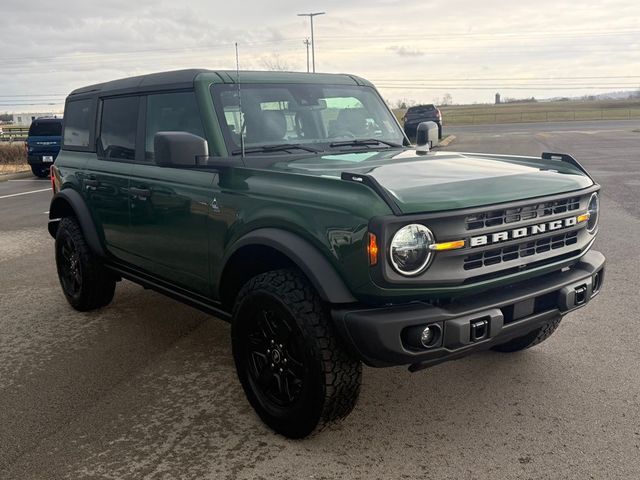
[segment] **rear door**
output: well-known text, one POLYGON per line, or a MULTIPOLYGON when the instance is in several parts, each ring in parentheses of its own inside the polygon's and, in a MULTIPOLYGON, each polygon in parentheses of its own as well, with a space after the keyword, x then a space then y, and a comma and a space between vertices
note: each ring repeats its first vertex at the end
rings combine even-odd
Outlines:
POLYGON ((188 91, 148 95, 141 103, 144 120, 144 162, 135 165, 131 173, 130 187, 131 235, 131 252, 136 258, 135 262, 154 276, 168 280, 191 291, 206 295, 210 294, 208 259, 208 238, 207 219, 211 203, 214 197, 213 187, 217 177, 216 172, 161 167, 154 164, 154 135, 161 131, 182 131, 205 137, 194 92, 188 91))
POLYGON ((136 143, 140 101, 138 96, 109 97, 101 100, 98 117, 97 148, 97 155, 92 157, 87 163, 83 184, 83 191, 97 228, 104 234, 104 242, 108 252, 116 258, 130 262, 132 258, 131 253, 131 238, 128 230, 130 225, 129 210, 129 180, 136 157, 136 143))

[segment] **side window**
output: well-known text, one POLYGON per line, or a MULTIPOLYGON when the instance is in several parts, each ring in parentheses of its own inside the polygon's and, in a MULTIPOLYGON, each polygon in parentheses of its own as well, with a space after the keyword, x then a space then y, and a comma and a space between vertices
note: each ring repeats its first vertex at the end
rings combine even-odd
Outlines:
POLYGON ((138 117, 138 111, 139 97, 118 97, 103 100, 102 107, 102 114, 100 132, 100 137, 98 145, 102 156, 108 159, 129 160, 135 160, 135 145, 138 117))
POLYGON ((154 160, 154 138, 156 133, 166 131, 181 131, 204 137, 204 133, 194 92, 181 92, 179 93, 157 94, 148 96, 147 99, 145 146, 145 158, 148 160, 154 160))
POLYGON ((63 143, 64 147, 74 147, 87 148, 90 144, 90 135, 91 125, 94 120, 92 105, 92 100, 83 100, 71 101, 67 103, 64 114, 64 122, 63 143))

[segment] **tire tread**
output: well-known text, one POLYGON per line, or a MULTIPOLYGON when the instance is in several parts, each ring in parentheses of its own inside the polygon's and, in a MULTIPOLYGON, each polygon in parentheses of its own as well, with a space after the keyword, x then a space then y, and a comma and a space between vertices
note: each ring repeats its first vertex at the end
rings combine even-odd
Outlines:
POLYGON ((60 220, 57 236, 66 233, 70 235, 78 252, 82 273, 82 289, 81 293, 77 299, 65 294, 69 302, 76 310, 83 311, 88 311, 100 308, 109 304, 113 300, 115 289, 115 279, 104 267, 101 261, 96 255, 92 253, 85 239, 78 221, 73 217, 66 217, 60 220))
MULTIPOLYGON (((302 325, 304 333, 311 337, 308 347, 316 349, 317 358, 321 358, 325 381, 324 386, 325 395, 324 403, 320 419, 315 431, 320 431, 331 423, 347 416, 356 405, 361 386, 362 366, 361 362, 349 355, 341 343, 330 320, 326 309, 318 295, 306 279, 297 272, 289 270, 275 270, 258 275, 243 286, 238 295, 238 299, 242 299, 252 291, 265 290, 275 295, 288 306, 302 325)), ((234 308, 234 319, 237 314, 242 302, 237 301, 234 308)))

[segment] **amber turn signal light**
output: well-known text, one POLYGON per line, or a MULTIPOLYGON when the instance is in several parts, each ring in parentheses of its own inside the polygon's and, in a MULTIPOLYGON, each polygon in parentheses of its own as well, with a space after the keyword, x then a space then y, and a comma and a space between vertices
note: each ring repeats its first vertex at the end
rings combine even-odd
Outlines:
POLYGON ((369 262, 370 266, 376 265, 378 261, 378 253, 379 249, 378 248, 376 235, 372 233, 368 233, 368 239, 367 250, 369 262))

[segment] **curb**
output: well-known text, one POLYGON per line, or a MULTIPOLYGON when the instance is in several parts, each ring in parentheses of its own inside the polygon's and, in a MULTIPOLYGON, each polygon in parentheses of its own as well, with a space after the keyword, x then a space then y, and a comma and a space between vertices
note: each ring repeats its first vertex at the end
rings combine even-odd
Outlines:
POLYGON ((439 142, 437 146, 445 147, 451 144, 456 138, 456 136, 454 135, 448 135, 446 138, 439 142))
POLYGON ((33 175, 31 171, 23 171, 25 172, 21 172, 6 174, 0 174, 0 182, 4 182, 4 181, 29 177, 33 175))

